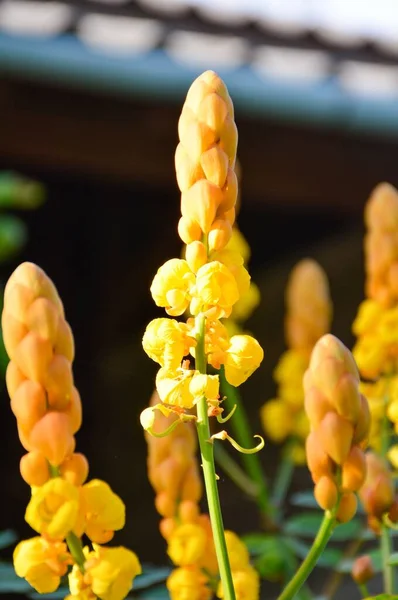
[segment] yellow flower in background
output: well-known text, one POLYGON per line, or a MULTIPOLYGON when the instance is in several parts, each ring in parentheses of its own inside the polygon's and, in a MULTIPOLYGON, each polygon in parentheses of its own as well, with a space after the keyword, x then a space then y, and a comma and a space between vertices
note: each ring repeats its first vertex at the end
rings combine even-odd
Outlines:
POLYGON ((108 484, 98 479, 94 479, 82 487, 81 491, 82 503, 85 519, 85 533, 93 542, 102 543, 106 543, 113 537, 114 531, 122 529, 125 523, 125 505, 118 495, 113 492, 108 484))
POLYGON ((171 600, 210 600, 213 595, 211 590, 207 585, 208 579, 199 567, 194 566, 175 569, 168 578, 166 583, 168 591, 169 591, 171 600))
POLYGON ((65 543, 61 542, 51 542, 39 536, 20 542, 16 547, 13 554, 13 559, 15 571, 18 576, 26 579, 29 584, 39 593, 43 594, 53 592, 58 589, 60 582, 62 576, 66 574, 68 566, 72 562, 65 543))
POLYGON ((200 525, 192 523, 187 523, 177 527, 171 535, 168 541, 168 554, 175 565, 182 566, 192 565, 198 562, 205 551, 207 539, 206 532, 200 525))
POLYGON ((257 340, 251 336, 242 334, 233 336, 230 340, 230 344, 226 352, 224 365, 225 367, 225 375, 227 380, 231 385, 238 386, 242 384, 260 365, 264 356, 263 350, 257 340))
POLYGON ((237 535, 233 531, 227 530, 225 533, 225 537, 230 564, 232 570, 238 570, 246 567, 249 563, 249 554, 248 550, 246 546, 237 535))
POLYGON ((383 307, 373 299, 367 299, 360 304, 357 315, 353 323, 352 328, 353 333, 357 336, 359 336, 371 330, 377 326, 383 313, 383 307))
POLYGON ((56 540, 63 540, 69 532, 73 530, 78 520, 79 508, 79 489, 64 479, 58 478, 50 479, 50 480, 42 486, 33 490, 31 499, 27 507, 25 515, 25 519, 30 526, 40 534, 44 534, 50 538, 56 540))
POLYGON ((251 254, 251 250, 249 245, 246 239, 236 224, 234 225, 231 238, 226 246, 226 249, 235 253, 239 254, 242 258, 245 265, 249 262, 251 254))
MULTIPOLYGON (((236 570, 232 570, 232 578, 235 592, 236 600, 259 600, 260 588, 260 580, 259 575, 255 568, 248 564, 244 569, 236 570)), ((220 582, 217 592, 217 597, 223 600, 224 596, 222 583, 220 582)))
POLYGON ((283 442, 287 437, 293 433, 295 425, 294 416, 288 403, 283 402, 279 399, 272 399, 263 405, 260 411, 260 416, 263 428, 269 439, 276 443, 283 442))
POLYGON ((100 546, 94 543, 93 546, 94 552, 90 553, 87 561, 85 565, 85 569, 90 582, 91 588, 94 594, 103 600, 120 600, 124 599, 132 588, 135 577, 142 572, 140 563, 135 553, 124 547, 115 547, 109 548, 100 546))
POLYGON ((158 372, 156 378, 156 387, 160 400, 166 404, 173 406, 189 409, 193 407, 195 402, 195 398, 190 389, 190 384, 195 371, 181 367, 174 371, 169 371, 162 367, 158 372))
POLYGON ((227 321, 226 319, 226 325, 231 335, 241 332, 233 329, 233 327, 237 323, 244 323, 251 315, 260 303, 261 298, 259 289, 257 285, 251 281, 247 291, 240 295, 239 300, 234 304, 231 315, 227 321))
POLYGON ((177 321, 173 319, 163 318, 159 318, 151 321, 147 327, 143 337, 143 348, 150 358, 167 369, 172 370, 176 370, 180 365, 182 360, 189 352, 189 348, 195 345, 195 339, 189 336, 186 324, 177 321))
POLYGON ((239 298, 239 293, 236 281, 230 270, 219 261, 211 261, 199 269, 197 273, 196 288, 195 298, 191 304, 191 310, 192 314, 197 314, 201 311, 208 314, 209 318, 218 318, 227 317, 231 314, 232 307, 239 298))
POLYGON ((185 260, 179 259, 171 259, 162 265, 158 270, 153 280, 150 290, 153 298, 157 306, 164 307, 167 313, 172 316, 178 316, 183 314, 189 306, 191 299, 191 290, 195 283, 195 276, 185 260))

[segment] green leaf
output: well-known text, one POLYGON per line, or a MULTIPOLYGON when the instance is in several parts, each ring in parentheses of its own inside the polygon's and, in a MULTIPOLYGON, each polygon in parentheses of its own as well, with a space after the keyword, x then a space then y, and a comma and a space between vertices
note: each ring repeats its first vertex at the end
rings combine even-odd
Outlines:
POLYGON ((70 592, 69 587, 61 587, 55 591, 51 593, 45 594, 40 594, 35 591, 29 594, 29 598, 33 600, 63 600, 70 592))
POLYGON ((379 595, 371 597, 368 597, 364 600, 398 600, 398 595, 382 594, 379 595))
POLYGON ((269 535, 262 533, 253 532, 255 533, 246 534, 241 538, 247 547, 249 552, 252 556, 256 556, 266 552, 269 546, 269 535))
MULTIPOLYGON (((318 566, 328 568, 335 568, 341 560, 343 555, 343 551, 336 548, 331 548, 329 547, 324 550, 317 563, 318 566)), ((311 545, 298 539, 294 538, 290 538, 288 542, 294 553, 302 560, 306 558, 311 547, 311 545)))
MULTIPOLYGON (((381 553, 379 549, 375 549, 368 552, 363 553, 371 557, 373 568, 375 573, 380 573, 383 569, 383 564, 382 557, 381 553)), ((353 564, 356 558, 351 558, 349 559, 344 559, 337 565, 336 570, 341 573, 350 574, 352 569, 353 564)))
POLYGON ((137 590, 141 590, 165 581, 170 574, 172 570, 170 567, 161 567, 153 565, 143 565, 143 573, 135 578, 133 587, 134 591, 137 590))
POLYGON ((323 518, 323 513, 306 512, 290 517, 285 523, 283 529, 285 534, 289 536, 315 537, 318 531, 323 518))
POLYGON ((307 508, 315 508, 320 510, 319 506, 316 501, 314 497, 313 490, 302 491, 294 493, 290 498, 290 503, 296 506, 307 508))
POLYGON ((395 552, 391 554, 389 559, 388 562, 389 565, 394 565, 394 566, 398 564, 398 552, 395 552))
POLYGON ((1 215, 0 220, 0 261, 5 261, 14 255, 25 245, 27 238, 27 229, 24 223, 19 218, 9 215, 1 215))
POLYGON ((40 183, 12 172, 0 172, 0 209, 9 208, 34 209, 38 207, 44 202, 46 194, 44 186, 40 183))
POLYGON ((357 539, 360 535, 363 530, 367 531, 366 530, 366 525, 362 524, 361 520, 355 518, 350 521, 346 523, 337 526, 334 531, 332 537, 332 541, 347 541, 357 539))
POLYGON ((17 534, 13 530, 9 529, 1 531, 0 532, 0 549, 3 549, 8 547, 14 544, 18 538, 17 534))
POLYGON ((158 586, 153 588, 144 590, 137 593, 133 593, 131 597, 135 599, 144 600, 170 600, 170 596, 168 591, 164 584, 163 586, 158 586))
POLYGON ((254 565, 261 577, 271 582, 284 581, 295 570, 296 564, 296 560, 294 554, 291 549, 281 537, 268 535, 262 542, 262 553, 255 558, 254 565))
POLYGON ((18 577, 15 572, 12 564, 8 563, 0 563, 0 594, 9 593, 22 593, 30 591, 32 589, 30 585, 25 580, 18 577))

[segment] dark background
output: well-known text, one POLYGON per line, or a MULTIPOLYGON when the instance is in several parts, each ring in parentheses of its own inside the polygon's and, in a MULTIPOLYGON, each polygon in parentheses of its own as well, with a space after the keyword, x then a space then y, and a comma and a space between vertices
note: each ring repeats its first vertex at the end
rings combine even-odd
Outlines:
MULTIPOLYGON (((44 182, 48 199, 39 210, 22 215, 29 228, 29 243, 18 257, 0 267, 1 280, 5 281, 19 263, 27 259, 40 265, 56 284, 76 340, 75 379, 83 400, 83 427, 77 435, 77 449, 88 456, 91 476, 106 480, 127 504, 127 525, 114 539, 136 550, 142 561, 165 564, 164 544, 157 529, 159 518, 153 506, 153 494, 146 476, 146 447, 138 415, 148 404, 157 367, 142 351, 141 338, 148 321, 163 314, 153 304, 148 289, 155 271, 166 259, 179 256, 181 245, 175 229, 179 215, 179 196, 174 174, 174 152, 177 141, 177 122, 183 101, 172 103, 96 95, 4 78, 0 83, 1 128, 0 135, 0 170, 11 169, 44 182)), ((247 324, 266 350, 263 365, 241 389, 254 431, 260 432, 259 407, 275 393, 271 373, 283 348, 283 293, 289 271, 296 261, 307 256, 316 257, 328 272, 335 309, 333 331, 350 347, 353 341, 350 327, 363 293, 362 245, 364 204, 373 187, 383 179, 398 186, 397 142, 373 135, 351 135, 349 131, 300 125, 235 113, 239 134, 239 158, 242 169, 242 203, 238 222, 252 249, 250 272, 263 293, 261 305, 247 324)), ((0 481, 4 482, 1 497, 0 529, 13 527, 22 538, 33 535, 23 518, 30 491, 19 475, 19 458, 23 454, 6 392, 3 388, 0 405, 0 481)), ((254 509, 223 476, 219 484, 227 527, 243 534, 258 527, 254 509)), ((261 455, 266 474, 272 479, 279 450, 268 442, 261 455)), ((292 489, 303 489, 310 484, 304 468, 295 475, 292 489)))

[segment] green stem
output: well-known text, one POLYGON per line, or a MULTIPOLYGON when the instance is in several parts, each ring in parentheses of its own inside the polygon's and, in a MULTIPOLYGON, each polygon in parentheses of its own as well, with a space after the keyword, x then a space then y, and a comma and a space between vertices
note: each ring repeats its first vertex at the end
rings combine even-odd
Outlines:
MULTIPOLYGON (((86 560, 83 552, 83 548, 82 544, 81 539, 76 536, 73 532, 69 532, 66 537, 67 545, 72 556, 75 562, 79 567, 81 572, 84 573, 84 564, 86 560)), ((58 467, 53 465, 48 462, 49 469, 51 478, 55 478, 60 476, 60 472, 58 467)))
POLYGON ((367 587, 365 583, 361 583, 363 584, 358 584, 358 587, 362 596, 364 599, 369 597, 369 592, 367 587))
POLYGON ((326 511, 324 517, 312 546, 307 556, 292 579, 290 581, 280 595, 277 600, 289 600, 293 598, 301 588, 311 573, 328 542, 333 532, 336 522, 335 514, 337 513, 339 502, 332 511, 326 511))
POLYGON ((294 470, 295 465, 289 454, 285 452, 281 459, 275 480, 272 496, 272 501, 274 506, 279 509, 281 508, 283 504, 286 497, 287 492, 289 488, 294 470))
MULTIPOLYGON (((253 436, 241 398, 240 394, 238 389, 230 384, 226 379, 223 365, 220 370, 220 388, 221 396, 225 396, 224 405, 227 413, 233 409, 234 405, 238 406, 231 420, 231 427, 233 431, 233 435, 241 446, 248 448, 252 446, 253 440, 253 436)), ((274 510, 269 500, 269 495, 266 480, 258 453, 254 454, 245 454, 241 455, 241 459, 248 475, 256 485, 258 490, 257 497, 257 503, 261 511, 266 517, 270 517, 274 515, 274 510)))
MULTIPOLYGON (((213 535, 220 576, 223 587, 223 596, 225 600, 235 600, 235 595, 225 537, 221 510, 216 479, 213 444, 210 438, 211 435, 209 422, 207 401, 204 396, 197 402, 197 427, 206 492, 213 535)), ((197 345, 195 351, 195 365, 197 370, 201 373, 205 374, 207 370, 204 342, 205 338, 205 318, 202 314, 196 318, 197 332, 197 345)))
POLYGON ((394 594, 394 575, 393 566, 388 564, 392 552, 391 541, 391 537, 389 528, 384 524, 382 525, 380 541, 383 569, 384 592, 387 594, 394 594))

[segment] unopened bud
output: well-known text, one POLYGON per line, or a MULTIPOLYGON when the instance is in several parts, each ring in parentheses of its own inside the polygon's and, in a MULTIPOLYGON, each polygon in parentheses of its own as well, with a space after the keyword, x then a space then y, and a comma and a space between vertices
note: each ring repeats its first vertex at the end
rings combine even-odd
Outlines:
POLYGON ((369 580, 373 578, 375 574, 371 557, 368 555, 364 555, 359 557, 354 561, 351 573, 352 577, 357 584, 366 584, 369 580))

